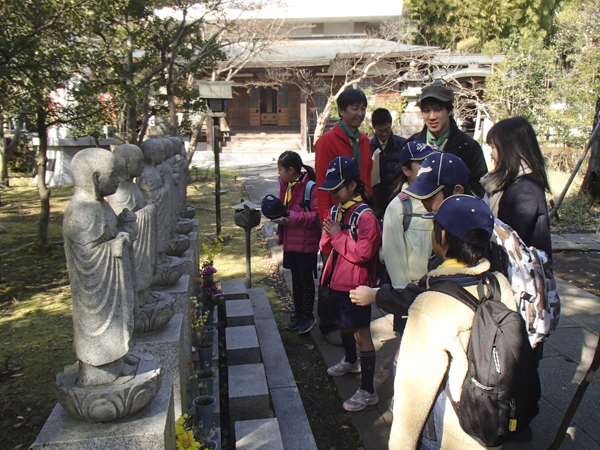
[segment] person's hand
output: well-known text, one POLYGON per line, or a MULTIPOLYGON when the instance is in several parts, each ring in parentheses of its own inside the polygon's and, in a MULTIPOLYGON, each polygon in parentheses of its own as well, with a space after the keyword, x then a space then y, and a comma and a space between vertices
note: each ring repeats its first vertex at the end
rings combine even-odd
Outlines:
POLYGON ((350 291, 349 296, 351 301, 359 306, 367 306, 371 304, 375 303, 376 299, 377 289, 371 288, 367 286, 359 286, 355 289, 350 291))
POLYGON ((341 227, 339 223, 336 221, 334 221, 330 218, 326 218, 323 223, 323 229, 331 236, 333 236, 341 231, 341 227))
POLYGON ((282 217, 278 219, 277 218, 276 223, 279 225, 284 225, 284 226, 288 224, 290 220, 289 217, 282 217))

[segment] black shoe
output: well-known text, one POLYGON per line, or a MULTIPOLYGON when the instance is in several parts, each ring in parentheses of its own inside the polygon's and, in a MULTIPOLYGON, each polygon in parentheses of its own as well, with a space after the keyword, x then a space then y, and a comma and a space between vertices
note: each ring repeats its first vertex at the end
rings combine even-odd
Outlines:
POLYGON ((303 317, 301 313, 295 313, 295 314, 291 316, 290 322, 286 325, 286 329, 292 331, 298 330, 299 327, 303 317))
POLYGON ((298 328, 298 334, 305 334, 311 331, 313 327, 314 327, 316 323, 316 319, 311 315, 305 315, 302 319, 298 328))

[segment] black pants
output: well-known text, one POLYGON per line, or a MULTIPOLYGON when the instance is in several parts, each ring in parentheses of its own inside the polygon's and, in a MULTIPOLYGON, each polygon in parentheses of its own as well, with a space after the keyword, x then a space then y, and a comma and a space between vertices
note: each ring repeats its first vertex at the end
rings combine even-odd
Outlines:
POLYGON ((312 316, 313 312, 314 304, 315 291, 313 273, 312 271, 291 271, 293 293, 295 312, 304 315, 308 315, 312 316))
MULTIPOLYGON (((337 323, 335 319, 330 318, 329 309, 329 296, 319 294, 317 301, 317 310, 319 318, 319 327, 323 335, 334 331, 338 329, 337 323)), ((321 256, 323 269, 322 274, 327 261, 328 255, 320 252, 321 256)))

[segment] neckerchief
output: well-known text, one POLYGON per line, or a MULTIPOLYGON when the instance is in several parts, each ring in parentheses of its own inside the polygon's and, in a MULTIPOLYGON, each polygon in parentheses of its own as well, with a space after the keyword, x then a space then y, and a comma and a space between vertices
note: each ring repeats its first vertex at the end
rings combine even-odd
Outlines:
POLYGON ((357 203, 362 202, 363 200, 361 195, 357 195, 350 200, 346 202, 343 204, 339 204, 338 209, 336 220, 337 222, 341 223, 343 219, 344 213, 357 203))
POLYGON ((378 143, 379 141, 381 151, 384 151, 386 147, 388 142, 389 142, 389 137, 385 142, 381 141, 377 136, 378 143))
POLYGON ((446 267, 463 268, 468 266, 467 264, 463 263, 460 262, 455 259, 448 259, 443 262, 439 267, 446 267))
POLYGON ((302 172, 299 177, 295 181, 291 182, 288 182, 288 185, 285 193, 284 200, 284 204, 287 208, 288 205, 291 200, 293 187, 299 182, 300 182, 304 174, 302 172))
POLYGON ((450 126, 449 126, 445 133, 444 133, 440 139, 434 139, 429 130, 430 129, 427 129, 426 138, 428 143, 432 146, 433 150, 438 151, 442 151, 442 148, 450 133, 450 126))
POLYGON ((359 132, 358 127, 353 135, 340 118, 338 122, 338 126, 341 128, 344 133, 348 138, 353 148, 353 154, 352 158, 356 161, 360 168, 360 157, 359 136, 359 132))

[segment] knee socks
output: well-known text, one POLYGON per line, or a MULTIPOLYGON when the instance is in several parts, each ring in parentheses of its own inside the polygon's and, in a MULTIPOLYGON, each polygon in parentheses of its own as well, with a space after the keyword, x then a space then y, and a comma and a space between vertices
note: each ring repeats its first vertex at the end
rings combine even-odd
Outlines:
POLYGON ((311 271, 292 271, 292 285, 294 302, 295 312, 304 315, 312 315, 314 305, 315 293, 315 288, 313 276, 311 271))
POLYGON ((369 352, 360 352, 361 366, 361 389, 367 391, 372 394, 374 393, 374 383, 375 361, 376 360, 375 351, 371 351, 369 352))
POLYGON ((354 332, 342 332, 341 334, 342 342, 345 353, 345 357, 346 361, 352 364, 356 362, 357 358, 356 345, 356 341, 354 336, 354 332))

